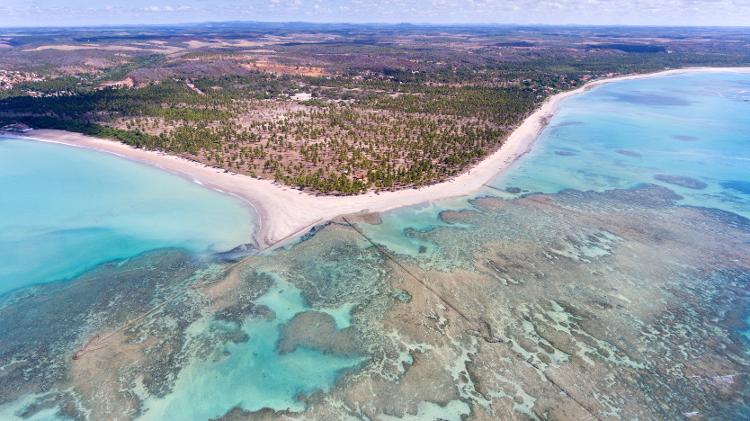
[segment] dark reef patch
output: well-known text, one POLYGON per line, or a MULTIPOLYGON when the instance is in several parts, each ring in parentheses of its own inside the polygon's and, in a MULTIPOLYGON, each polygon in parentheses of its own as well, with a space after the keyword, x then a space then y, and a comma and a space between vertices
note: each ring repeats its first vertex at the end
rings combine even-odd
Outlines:
POLYGON ((566 121, 554 125, 550 128, 558 128, 570 126, 576 126, 585 124, 584 122, 580 121, 566 121))
POLYGON ((736 213, 720 209, 706 207, 686 206, 684 208, 690 208, 695 210, 701 214, 705 218, 730 227, 739 231, 750 232, 750 219, 736 213))
POLYGON ((263 408, 256 411, 248 411, 238 407, 235 407, 221 417, 212 419, 209 421, 269 421, 283 419, 288 417, 293 418, 295 414, 294 412, 286 410, 277 411, 270 408, 263 408))
POLYGON ((327 226, 331 223, 330 221, 326 221, 326 222, 316 225, 310 228, 306 233, 301 236, 299 240, 300 242, 304 242, 309 240, 315 236, 318 232, 327 226))
POLYGON ((622 150, 617 150, 616 153, 625 156, 637 158, 641 158, 642 156, 643 155, 639 153, 634 151, 626 150, 620 149, 622 150))
MULTIPOLYGON (((383 223, 382 219, 379 213, 367 212, 362 212, 345 216, 347 222, 355 224, 362 223, 372 225, 379 225, 383 223)), ((344 222, 343 218, 340 218, 340 222, 344 222)))
POLYGON ((269 321, 275 318, 274 312, 266 306, 262 305, 256 305, 252 302, 244 300, 240 300, 240 301, 219 311, 214 315, 215 319, 240 324, 248 317, 250 316, 262 318, 269 321))
POLYGON ((606 199, 606 203, 623 203, 631 205, 637 205, 644 208, 664 208, 674 206, 678 200, 684 198, 666 187, 653 184, 642 184, 633 188, 625 189, 614 189, 603 192, 583 191, 572 189, 568 189, 561 191, 558 195, 562 201, 579 200, 592 201, 600 198, 606 199))
POLYGON ((261 318, 267 320, 274 320, 276 316, 274 312, 268 307, 264 305, 259 305, 253 302, 268 291, 274 283, 274 279, 270 274, 251 269, 243 272, 240 276, 243 282, 237 287, 233 288, 233 295, 238 299, 234 303, 220 309, 214 313, 214 319, 235 324, 239 326, 249 317, 256 318, 261 318))
POLYGON ((556 152, 554 153, 560 156, 576 156, 577 154, 577 153, 573 151, 563 150, 554 151, 556 152))
POLYGON ((311 306, 334 307, 353 302, 360 302, 373 294, 373 291, 380 287, 381 277, 387 269, 383 266, 383 256, 375 248, 361 249, 358 243, 348 238, 334 241, 323 250, 309 250, 315 253, 312 259, 302 253, 293 256, 288 263, 287 279, 298 287, 306 300, 311 306))
POLYGON ((679 97, 647 93, 643 93, 635 92, 633 93, 611 93, 607 95, 616 101, 642 105, 657 106, 688 106, 692 103, 679 97))
MULTIPOLYGON (((478 211, 471 209, 465 209, 463 210, 444 210, 439 213, 439 218, 443 223, 449 224, 466 223, 471 217, 475 217, 478 211)), ((494 197, 493 195, 488 197, 494 197)))
POLYGON ((299 346, 317 350, 323 353, 343 355, 353 355, 359 352, 360 335, 352 326, 338 330, 334 318, 328 314, 316 311, 307 311, 296 315, 282 328, 281 337, 278 344, 278 353, 283 354, 294 352, 299 346))
MULTIPOLYGON (((247 258, 235 266, 218 265, 216 279, 198 286, 207 276, 202 270, 187 271, 189 262, 168 254, 150 262, 106 289, 130 291, 127 282, 135 278, 144 304, 119 318, 125 320, 184 289, 189 300, 165 308, 143 325, 131 329, 119 348, 92 353, 76 363, 90 362, 75 384, 95 385, 88 389, 75 389, 84 409, 95 406, 94 419, 110 419, 112 413, 135 419, 138 411, 124 412, 122 404, 111 409, 110 403, 134 398, 141 378, 149 397, 166 396, 177 373, 192 361, 211 361, 225 357, 223 344, 246 341, 253 335, 237 327, 246 317, 273 317, 271 312, 256 300, 279 280, 296 286, 310 307, 282 324, 275 350, 290 357, 303 349, 361 358, 361 362, 344 370, 330 389, 292 394, 305 408, 299 415, 270 409, 251 411, 228 401, 222 420, 276 419, 293 415, 301 419, 341 419, 349 415, 349 408, 361 408, 363 416, 377 420, 381 414, 418 414, 421 402, 437 402, 448 412, 448 404, 472 396, 483 396, 491 405, 467 398, 469 419, 505 419, 526 414, 549 414, 549 419, 579 419, 616 413, 623 419, 676 419, 680 414, 697 411, 708 419, 746 419, 750 385, 746 376, 745 343, 735 331, 744 328, 743 314, 732 309, 748 309, 750 270, 747 246, 750 239, 749 220, 725 211, 678 205, 679 196, 666 186, 643 184, 633 188, 600 192, 569 189, 556 194, 532 194, 508 200, 490 196, 472 198, 473 209, 440 212, 440 219, 471 226, 459 229, 437 223, 431 230, 404 229, 402 236, 430 244, 430 253, 403 256, 391 251, 387 261, 379 250, 348 225, 330 224, 305 242, 247 258), (326 309, 353 304, 352 325, 340 328, 326 309), (189 336, 184 333, 207 316, 214 317, 202 334, 189 336), (114 362, 123 350, 144 350, 118 367, 114 362), (653 395, 670 397, 655 402, 653 395), (111 387, 100 394, 101 384, 111 387)), ((30 412, 51 408, 73 408, 64 377, 57 377, 57 395, 38 399, 30 412)), ((373 229, 364 218, 354 223, 367 236, 373 229)), ((120 270, 138 269, 133 261, 120 270)), ((111 322, 94 327, 106 332, 111 322)))
POLYGON ((150 310, 170 288, 177 287, 192 275, 200 263, 184 253, 176 250, 164 250, 129 259, 121 264, 113 263, 105 264, 73 280, 42 285, 34 288, 22 298, 12 298, 0 308, 0 366, 6 367, 0 379, 0 404, 13 400, 25 393, 38 393, 48 391, 66 376, 68 362, 76 348, 82 345, 86 337, 96 330, 119 326, 131 319, 150 310))
POLYGON ((681 141, 688 142, 692 142, 697 141, 700 139, 698 137, 687 135, 673 135, 672 138, 681 141))
POLYGON ((258 249, 252 244, 243 244, 225 252, 215 253, 215 258, 225 262, 231 263, 238 262, 243 259, 247 257, 256 253, 258 249))
POLYGON ((704 189, 707 187, 706 183, 696 179, 690 177, 682 176, 678 176, 663 174, 654 175, 654 179, 659 181, 678 186, 691 189, 700 190, 704 189))

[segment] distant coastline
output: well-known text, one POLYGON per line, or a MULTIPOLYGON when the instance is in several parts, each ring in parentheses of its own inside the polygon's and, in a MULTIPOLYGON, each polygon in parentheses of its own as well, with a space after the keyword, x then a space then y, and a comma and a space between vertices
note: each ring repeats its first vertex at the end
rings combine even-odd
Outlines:
POLYGON ((549 98, 511 133, 500 148, 466 171, 450 180, 427 186, 388 192, 369 192, 354 196, 316 196, 267 180, 231 173, 186 159, 161 152, 137 149, 119 142, 58 130, 33 130, 25 134, 8 133, 3 136, 62 144, 104 152, 152 166, 184 177, 205 187, 238 197, 249 205, 255 213, 258 230, 255 234, 255 241, 262 249, 296 237, 313 226, 341 215, 365 211, 372 212, 381 212, 401 207, 470 194, 478 190, 495 176, 508 168, 522 156, 531 150, 533 144, 557 110, 564 99, 604 84, 625 80, 694 72, 721 72, 750 73, 750 67, 700 67, 668 70, 651 73, 619 76, 592 81, 574 90, 559 93, 549 98))

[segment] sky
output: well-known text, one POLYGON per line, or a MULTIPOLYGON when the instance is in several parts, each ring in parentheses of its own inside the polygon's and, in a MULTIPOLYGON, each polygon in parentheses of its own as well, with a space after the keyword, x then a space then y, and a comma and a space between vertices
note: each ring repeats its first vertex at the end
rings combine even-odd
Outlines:
POLYGON ((368 0, 86 0, 0 0, 0 26, 57 26, 147 24, 227 21, 257 21, 280 22, 287 21, 373 23, 401 23, 538 24, 715 25, 750 26, 750 0, 368 0))

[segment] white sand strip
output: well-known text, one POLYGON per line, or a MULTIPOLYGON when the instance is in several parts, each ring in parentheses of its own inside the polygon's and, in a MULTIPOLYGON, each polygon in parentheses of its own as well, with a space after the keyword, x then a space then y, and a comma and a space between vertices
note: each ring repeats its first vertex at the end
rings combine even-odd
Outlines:
POLYGON ((153 166, 185 177, 204 186, 234 195, 246 201, 255 209, 259 230, 254 236, 260 247, 267 247, 287 238, 293 238, 314 224, 328 220, 340 215, 363 211, 380 212, 400 207, 469 194, 478 190, 487 182, 530 150, 535 140, 564 99, 603 84, 623 80, 691 72, 750 72, 750 68, 687 68, 639 75, 619 76, 593 81, 580 88, 552 96, 517 128, 510 135, 499 149, 460 175, 444 182, 419 188, 377 193, 369 192, 354 196, 316 196, 266 180, 256 179, 248 176, 230 173, 189 160, 159 152, 139 149, 114 141, 101 139, 59 130, 34 130, 20 137, 86 148, 113 154, 153 166))

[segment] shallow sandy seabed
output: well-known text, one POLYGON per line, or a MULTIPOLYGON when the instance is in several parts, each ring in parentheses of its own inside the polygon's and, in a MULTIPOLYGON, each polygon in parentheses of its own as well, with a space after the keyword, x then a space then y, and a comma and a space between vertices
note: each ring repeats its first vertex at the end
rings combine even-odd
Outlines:
POLYGON ((235 262, 221 258, 204 261, 175 250, 162 250, 99 268, 72 282, 44 285, 17 293, 0 303, 0 414, 63 414, 74 419, 127 419, 157 417, 161 409, 172 419, 186 419, 209 403, 211 418, 230 420, 287 419, 447 419, 560 419, 749 419, 750 367, 742 317, 750 304, 750 220, 726 211, 679 205, 680 197, 665 187, 643 185, 629 189, 588 192, 567 190, 554 194, 534 194, 508 199, 480 195, 439 213, 428 230, 404 229, 397 240, 420 247, 393 247, 378 241, 379 229, 390 221, 373 214, 338 217, 302 237, 235 262), (246 348, 262 340, 255 327, 279 323, 278 335, 265 344, 280 358, 313 353, 323 361, 347 362, 331 382, 322 381, 279 392, 297 373, 277 371, 246 348), (221 390, 189 388, 201 379, 192 375, 216 368, 222 381, 237 389, 259 382, 270 387, 233 399, 221 390), (241 355, 252 365, 225 366, 241 355), (258 379, 270 369, 269 380, 258 379), (190 402, 170 407, 168 402, 190 402))
MULTIPOLYGON (((292 355, 303 348, 336 358, 354 358, 333 386, 305 389, 284 397, 287 403, 269 408, 263 403, 280 401, 280 395, 257 392, 240 401, 224 401, 207 389, 201 395, 224 409, 213 415, 225 419, 434 419, 605 419, 685 419, 686 414, 737 420, 750 415, 750 362, 739 332, 741 312, 748 307, 750 221, 727 212, 676 205, 679 197, 664 187, 646 186, 600 193, 568 191, 552 195, 532 195, 512 200, 481 197, 472 200, 468 209, 441 213, 444 226, 424 232, 411 232, 412 239, 436 245, 433 254, 400 255, 368 241, 371 219, 337 219, 302 241, 234 263, 205 264, 167 250, 99 269, 69 286, 44 286, 0 308, 0 317, 13 328, 0 330, 5 350, 0 356, 4 369, 0 398, 5 402, 26 393, 38 394, 28 413, 51 407, 76 418, 88 410, 93 419, 131 419, 160 407, 159 403, 186 392, 180 378, 198 366, 228 361, 227 349, 257 340, 242 327, 284 318, 275 352, 292 355), (285 316, 270 308, 269 294, 278 289, 299 291, 306 304, 285 316), (59 314, 59 302, 82 303, 59 314), (344 318, 332 311, 338 308, 352 309, 344 318)), ((236 372, 247 383, 258 372, 236 372)))

